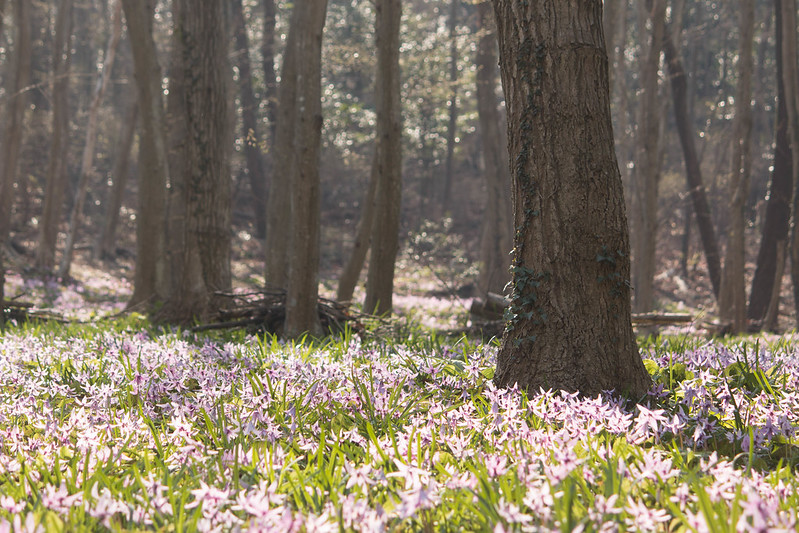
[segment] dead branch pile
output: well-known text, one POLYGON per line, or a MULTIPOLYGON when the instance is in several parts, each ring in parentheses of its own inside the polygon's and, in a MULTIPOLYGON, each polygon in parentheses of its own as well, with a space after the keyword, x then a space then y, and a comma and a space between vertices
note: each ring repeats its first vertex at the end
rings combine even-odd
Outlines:
POLYGON ((3 312, 5 320, 10 322, 23 323, 35 320, 64 323, 67 321, 62 317, 54 313, 35 308, 34 304, 27 302, 4 300, 0 306, 0 310, 3 312))
MULTIPOLYGON (((245 293, 225 292, 215 293, 224 302, 210 323, 194 327, 192 331, 201 331, 244 328, 251 333, 267 333, 281 335, 286 313, 286 292, 282 290, 265 290, 245 293)), ((352 311, 348 305, 324 298, 318 298, 318 312, 323 331, 334 333, 344 332, 347 328, 351 331, 362 332, 363 326, 359 320, 360 316, 352 311)))

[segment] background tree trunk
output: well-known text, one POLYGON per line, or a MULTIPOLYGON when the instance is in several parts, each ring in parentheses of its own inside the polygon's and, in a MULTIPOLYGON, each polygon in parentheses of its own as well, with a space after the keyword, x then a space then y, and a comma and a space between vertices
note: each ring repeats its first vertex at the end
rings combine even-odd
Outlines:
POLYGON ((136 238, 136 260, 134 280, 134 292, 128 305, 132 307, 140 305, 150 308, 167 297, 169 290, 165 258, 166 188, 169 174, 164 131, 164 113, 162 97, 161 76, 153 34, 153 19, 155 0, 122 0, 134 61, 134 72, 140 108, 140 126, 138 206, 136 238))
POLYGON ((286 307, 285 335, 292 338, 298 337, 304 333, 321 334, 318 314, 320 199, 319 163, 321 144, 322 112, 321 103, 321 67, 322 39, 327 9, 327 0, 312 0, 294 8, 292 14, 292 30, 297 29, 295 57, 297 61, 296 76, 296 122, 291 152, 292 157, 296 158, 291 184, 292 219, 291 244, 286 307))
POLYGON ((401 0, 378 0, 376 4, 376 26, 377 70, 375 83, 377 124, 378 178, 375 199, 375 215, 372 231, 371 250, 364 307, 367 312, 373 312, 380 315, 390 313, 393 305, 394 266, 399 245, 399 232, 402 178, 402 154, 401 150, 402 128, 400 93, 399 47, 399 31, 402 11, 401 0))
MULTIPOLYGON (((797 65, 796 0, 783 0, 781 5, 783 40, 782 46, 783 80, 786 99, 786 106, 788 117, 788 127, 792 158, 793 203, 792 207, 793 219, 790 238, 791 264, 791 275, 796 309, 799 310, 799 230, 796 223, 799 212, 799 107, 797 91, 799 87, 799 69, 797 65)), ((796 320, 799 327, 799 312, 798 311, 796 320)))
POLYGON ((357 225, 355 239, 349 259, 345 266, 339 279, 337 298, 338 302, 348 302, 352 300, 354 291, 359 279, 371 242, 371 234, 374 218, 374 205, 378 174, 378 162, 379 158, 375 149, 368 186, 361 204, 361 216, 357 225))
POLYGON ((225 4, 223 0, 207 0, 199 4, 183 4, 176 21, 176 38, 181 39, 183 95, 186 135, 181 164, 185 210, 183 266, 196 258, 199 262, 203 290, 196 291, 196 279, 191 269, 175 272, 176 285, 167 303, 163 318, 184 323, 196 318, 207 318, 216 307, 215 292, 229 290, 232 282, 230 266, 231 256, 231 189, 229 159, 232 137, 228 92, 231 72, 227 52, 228 37, 225 30, 225 4))
POLYGON ((450 211, 454 168, 454 154, 457 135, 457 122, 459 110, 457 105, 459 72, 458 68, 459 54, 457 38, 457 31, 458 15, 460 0, 450 0, 449 26, 450 56, 449 72, 450 94, 448 114, 447 139, 447 145, 444 181, 441 202, 441 211, 445 215, 450 211))
POLYGON ((748 318, 756 324, 762 322, 773 300, 777 309, 782 278, 778 273, 784 270, 778 259, 778 250, 786 245, 788 241, 793 183, 792 158, 788 127, 788 121, 782 57, 783 29, 782 25, 781 0, 774 0, 776 44, 777 96, 775 127, 774 161, 764 223, 762 227, 761 237, 755 272, 751 287, 748 311, 748 318))
POLYGON ((27 88, 30 82, 32 49, 30 5, 28 0, 13 0, 15 28, 14 51, 11 59, 12 63, 11 75, 6 96, 7 100, 4 127, 2 133, 2 153, 0 157, 0 327, 4 326, 4 313, 2 304, 4 300, 5 266, 5 248, 9 235, 14 192, 14 184, 17 178, 19 152, 22 142, 25 110, 27 102, 27 88))
MULTIPOLYGON (((263 35, 261 45, 261 52, 265 86, 264 95, 266 102, 266 115, 269 127, 269 136, 268 141, 274 143, 278 101, 278 87, 275 68, 275 47, 276 13, 275 0, 262 0, 264 19, 263 35)), ((272 152, 270 145, 268 152, 272 152)))
POLYGON ((73 203, 65 247, 58 273, 59 278, 68 278, 73 256, 74 247, 81 220, 90 177, 93 173, 99 114, 101 105, 110 80, 117 51, 122 32, 122 6, 121 1, 117 0, 111 24, 112 30, 110 41, 106 50, 102 67, 88 113, 88 121, 86 129, 85 140, 77 189, 73 203))
POLYGON ((261 151, 262 140, 260 135, 256 113, 258 105, 253 89, 252 82, 251 64, 249 54, 249 42, 242 4, 242 0, 234 0, 231 4, 234 24, 236 55, 239 72, 238 86, 241 103, 242 133, 248 176, 252 194, 252 208, 254 212, 255 228, 255 237, 261 240, 265 238, 266 226, 266 171, 261 151))
POLYGON ((641 46, 642 51, 639 58, 641 86, 638 115, 639 121, 636 141, 637 149, 635 171, 632 183, 633 191, 632 229, 633 244, 632 281, 634 300, 633 309, 640 313, 651 311, 655 304, 654 294, 655 256, 657 241, 658 217, 658 198, 661 175, 661 164, 660 137, 662 108, 659 102, 659 75, 662 44, 665 33, 666 0, 655 0, 639 3, 639 30, 642 40, 645 35, 649 37, 648 46, 641 46), (647 17, 652 21, 651 35, 646 30, 647 17))
POLYGON ((498 109, 496 90, 498 75, 497 64, 496 35, 491 4, 486 1, 477 5, 480 36, 476 52, 476 91, 486 187, 486 201, 482 225, 481 248, 481 263, 477 286, 482 295, 492 292, 502 294, 510 277, 510 254, 512 247, 512 210, 510 200, 510 178, 507 159, 507 135, 500 129, 501 117, 498 109))
POLYGON ((755 10, 754 0, 740 0, 740 40, 738 58, 739 79, 735 101, 735 116, 733 126, 732 153, 730 191, 731 200, 730 209, 731 217, 719 305, 720 318, 732 324, 732 333, 746 332, 745 243, 746 218, 745 213, 751 170, 752 90, 752 79, 754 67, 753 53, 755 10))
POLYGON ((600 0, 542 0, 526 3, 509 0, 494 0, 499 34, 501 70, 508 112, 508 127, 516 235, 510 316, 497 361, 495 384, 502 387, 517 385, 531 393, 543 389, 578 391, 588 396, 612 389, 637 399, 646 393, 651 381, 639 355, 631 323, 629 246, 622 185, 616 161, 610 115, 607 57, 603 38, 600 0))
POLYGON ((670 77, 675 121, 683 151, 687 181, 707 264, 714 295, 718 298, 721 284, 721 264, 712 216, 707 198, 694 139, 694 130, 689 113, 686 75, 671 33, 667 31, 664 41, 664 54, 670 77))
POLYGON ((53 46, 52 117, 52 139, 46 179, 44 204, 40 222, 35 264, 37 270, 51 273, 55 265, 55 255, 59 225, 64 204, 64 191, 66 186, 69 145, 69 93, 71 69, 73 14, 73 0, 60 0, 55 25, 55 34, 53 46))
POLYGON ((130 172, 130 156, 137 128, 139 109, 134 93, 124 119, 120 127, 114 165, 111 175, 112 184, 108 192, 102 232, 95 245, 94 254, 95 259, 112 259, 116 258, 117 238, 117 229, 124 195, 130 172))

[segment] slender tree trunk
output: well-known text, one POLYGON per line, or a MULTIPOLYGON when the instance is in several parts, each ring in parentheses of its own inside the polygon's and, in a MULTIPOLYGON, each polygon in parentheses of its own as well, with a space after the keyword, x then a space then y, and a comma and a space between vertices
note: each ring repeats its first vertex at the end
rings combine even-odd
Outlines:
POLYGON ((450 0, 449 28, 450 54, 449 76, 450 90, 447 137, 447 146, 443 194, 441 201, 442 210, 445 215, 451 208, 451 200, 454 169, 454 153, 457 135, 457 120, 459 111, 457 103, 458 95, 458 80, 459 74, 458 65, 459 55, 457 39, 457 33, 458 11, 460 0, 450 0))
POLYGON ((134 72, 140 108, 139 181, 136 241, 136 260, 134 282, 134 292, 128 305, 130 307, 141 305, 150 308, 167 297, 169 289, 165 259, 165 228, 166 188, 169 174, 164 131, 164 114, 161 83, 161 69, 158 63, 156 48, 153 36, 153 20, 155 0, 122 0, 134 61, 134 72))
POLYGON ((269 127, 269 141, 274 142, 277 118, 278 96, 278 87, 275 68, 275 45, 276 23, 276 11, 275 0, 262 0, 264 19, 263 33, 261 47, 261 52, 265 86, 264 97, 266 101, 266 114, 269 127))
POLYGON ((30 5, 28 0, 12 0, 15 26, 14 51, 11 59, 12 63, 11 76, 7 98, 4 129, 2 131, 2 146, 0 156, 0 328, 5 324, 3 307, 5 275, 5 248, 9 236, 14 193, 14 184, 17 178, 19 153, 22 142, 25 110, 27 102, 27 88, 30 82, 31 71, 32 46, 30 5))
POLYGON ((296 123, 291 152, 296 159, 291 184, 292 219, 291 228, 291 246, 287 292, 285 335, 294 338, 306 333, 317 334, 321 333, 318 314, 320 195, 319 161, 321 146, 322 113, 321 102, 321 67, 322 39, 327 9, 327 0, 312 0, 292 11, 292 30, 297 32, 295 57, 297 61, 296 76, 296 123))
POLYGON ((266 226, 266 183, 265 168, 261 150, 262 139, 260 135, 256 113, 258 106, 252 86, 251 64, 249 54, 249 43, 242 4, 242 0, 235 0, 231 3, 233 15, 237 63, 239 70, 239 94, 241 102, 242 124, 242 134, 249 181, 252 192, 252 207, 254 211, 255 219, 256 237, 261 240, 265 238, 266 226))
POLYGON ((378 161, 378 179, 375 200, 375 217, 372 232, 371 252, 366 289, 365 310, 383 315, 391 312, 393 304, 393 290, 395 259, 398 251, 401 195, 402 163, 401 142, 402 128, 400 93, 399 46, 399 32, 401 17, 401 0, 378 0, 376 6, 376 40, 377 56, 376 95, 378 161))
POLYGON ((545 389, 577 391, 589 397, 610 389, 640 399, 652 383, 639 355, 631 323, 629 244, 622 186, 614 149, 610 112, 607 58, 602 28, 602 0, 545 0, 523 3, 513 0, 494 0, 500 45, 500 64, 508 112, 508 127, 515 224, 513 275, 510 316, 497 361, 495 384, 504 387, 516 385, 532 393, 545 389))
MULTIPOLYGON (((783 79, 788 119, 788 128, 792 158, 792 178, 793 188, 792 214, 793 219, 790 238, 791 264, 791 275, 796 309, 799 310, 799 230, 797 226, 797 219, 799 212, 799 105, 797 91, 799 91, 799 69, 797 65, 797 39, 796 30, 797 20, 795 0, 782 0, 781 8, 783 38, 782 49, 783 79)), ((796 320, 799 327, 799 312, 797 312, 796 320)))
POLYGON ((347 302, 351 301, 363 267, 371 242, 371 234, 374 218, 374 206, 378 172, 377 164, 379 159, 376 150, 373 158, 370 176, 367 188, 362 201, 361 216, 357 226, 355 239, 351 255, 340 276, 336 299, 341 302, 347 302))
POLYGON ((60 0, 56 17, 53 48, 52 117, 52 138, 47 172, 44 203, 41 217, 35 263, 37 270, 51 272, 55 265, 55 254, 59 225, 64 204, 64 191, 66 186, 67 172, 69 121, 69 95, 72 47, 71 41, 73 22, 73 0, 60 0))
POLYGON ((130 156, 137 127, 139 108, 134 96, 134 101, 129 106, 119 132, 117 149, 112 174, 112 184, 109 190, 102 232, 94 247, 94 257, 98 259, 113 259, 116 255, 117 229, 125 190, 130 172, 130 156))
POLYGON ((641 313, 651 311, 655 305, 654 294, 655 256, 657 240, 658 214, 658 200, 661 165, 660 151, 661 109, 659 102, 659 74, 662 45, 665 33, 666 0, 657 0, 639 4, 639 33, 645 35, 647 17, 652 21, 652 31, 648 46, 642 46, 643 52, 639 58, 642 93, 639 97, 639 128, 637 136, 637 161, 633 186, 635 193, 633 199, 633 243, 632 283, 634 290, 634 311, 641 313))
POLYGON ((278 91, 279 104, 277 108, 273 155, 274 171, 269 184, 267 207, 267 226, 265 246, 265 279, 267 287, 285 289, 288 283, 290 238, 292 215, 291 192, 291 180, 296 174, 296 154, 294 150, 295 131, 298 112, 297 92, 301 89, 297 84, 298 71, 297 42, 299 32, 305 28, 292 27, 289 31, 283 56, 280 85, 278 91))
POLYGON ((751 170, 752 92, 752 79, 754 67, 753 47, 754 39, 755 0, 740 0, 740 39, 738 60, 739 78, 735 99, 735 116, 733 128, 731 173, 730 188, 731 202, 730 209, 731 217, 719 305, 719 312, 722 320, 731 321, 733 334, 746 331, 745 249, 745 232, 746 224, 745 209, 748 196, 751 170))
POLYGON ((484 174, 486 185, 486 202, 482 225, 480 273, 478 279, 478 290, 484 294, 490 292, 501 294, 510 278, 510 253, 513 246, 511 233, 512 227, 512 210, 510 200, 510 178, 507 159, 507 137, 500 128, 501 118, 498 108, 496 90, 498 75, 497 43, 491 4, 487 1, 478 4, 479 36, 476 54, 476 87, 479 123, 484 163, 484 174))
POLYGON ((78 185, 73 203, 66 243, 58 273, 59 278, 68 278, 73 256, 74 247, 81 220, 83 208, 91 174, 93 173, 99 114, 102 103, 112 72, 118 46, 122 32, 122 6, 121 1, 117 0, 112 21, 112 35, 105 53, 103 65, 88 113, 88 120, 78 185))
POLYGON ((229 290, 232 282, 230 266, 231 254, 231 190, 229 160, 232 138, 228 90, 231 82, 227 51, 227 38, 225 20, 225 4, 223 0, 207 0, 200 4, 182 4, 176 22, 176 34, 183 57, 180 74, 184 91, 183 104, 186 135, 182 153, 181 163, 185 217, 183 249, 179 250, 184 266, 197 259, 202 281, 202 290, 197 290, 196 270, 190 268, 175 272, 175 285, 161 318, 181 323, 207 318, 217 305, 215 293, 229 290))
POLYGON ((695 144, 694 131, 688 112, 688 101, 686 75, 671 33, 667 31, 664 43, 664 54, 670 77, 675 120, 684 156, 687 180, 707 264, 714 295, 718 298, 721 281, 721 264, 712 216, 706 194, 695 144))
POLYGON ((765 217, 762 230, 754 277, 752 282, 748 312, 748 318, 755 324, 763 322, 771 301, 778 302, 782 276, 777 276, 785 267, 779 263, 778 250, 788 242, 791 208, 791 197, 793 186, 792 156, 788 128, 788 121, 782 57, 783 30, 782 25, 781 0, 774 0, 776 44, 777 98, 775 129, 774 162, 772 171, 765 217))

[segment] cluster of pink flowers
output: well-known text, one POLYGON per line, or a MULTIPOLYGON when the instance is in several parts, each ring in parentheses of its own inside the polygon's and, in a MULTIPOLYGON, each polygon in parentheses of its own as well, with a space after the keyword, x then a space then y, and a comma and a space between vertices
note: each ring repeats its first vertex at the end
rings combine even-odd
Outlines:
POLYGON ((548 390, 528 396, 515 389, 499 390, 485 376, 494 365, 494 348, 482 346, 464 352, 453 346, 441 353, 419 353, 401 345, 341 343, 314 349, 249 339, 242 343, 212 342, 190 334, 98 333, 85 339, 8 332, 0 340, 0 530, 36 531, 50 524, 103 526, 112 529, 159 528, 178 523, 196 530, 312 531, 418 529, 446 524, 454 528, 535 531, 546 530, 655 531, 683 525, 702 531, 712 531, 714 521, 734 520, 739 530, 794 529, 799 495, 791 467, 799 461, 795 437, 799 407, 799 367, 794 351, 751 353, 710 344, 680 353, 653 353, 662 385, 668 366, 685 365, 680 379, 653 390, 648 403, 632 407, 613 395, 591 398, 548 390))

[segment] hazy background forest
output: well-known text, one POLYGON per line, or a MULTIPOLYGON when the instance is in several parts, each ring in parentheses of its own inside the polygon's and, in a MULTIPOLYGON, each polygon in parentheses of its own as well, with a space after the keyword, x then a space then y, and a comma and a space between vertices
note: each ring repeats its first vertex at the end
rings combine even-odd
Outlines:
MULTIPOLYGON (((751 14, 742 13, 738 3, 706 0, 605 1, 605 30, 612 81, 612 108, 619 165, 625 188, 630 223, 636 312, 684 311, 731 323, 735 329, 794 327, 789 236, 793 175, 789 116, 797 110, 795 100, 778 107, 778 71, 796 79, 795 23, 785 22, 781 0, 753 0, 751 14), (741 282, 735 272, 738 256, 744 258, 741 282)), ((125 29, 122 3, 114 0, 0 0, 0 101, 2 108, 0 231, 8 278, 88 280, 107 273, 133 290, 140 180, 137 92, 134 77, 133 32, 125 29)), ((396 259, 395 308, 406 311, 425 299, 428 305, 467 309, 467 299, 501 291, 508 279, 506 255, 510 250, 509 184, 504 156, 503 102, 489 5, 467 0, 404 0, 399 45, 402 134, 400 249, 396 259)), ((320 294, 343 297, 339 281, 353 251, 372 172, 377 122, 375 80, 377 64, 374 3, 364 0, 329 0, 322 50, 322 132, 320 164, 320 294)), ((290 2, 271 0, 230 0, 220 24, 223 28, 231 121, 229 141, 230 216, 234 287, 263 287, 267 195, 276 176, 274 141, 280 73, 289 26, 290 2)), ((169 99, 174 64, 173 1, 156 2, 153 31, 164 102, 169 99)), ((24 293, 24 284, 6 287, 7 298, 24 293)), ((362 288, 355 288, 354 302, 363 302, 362 288)))

